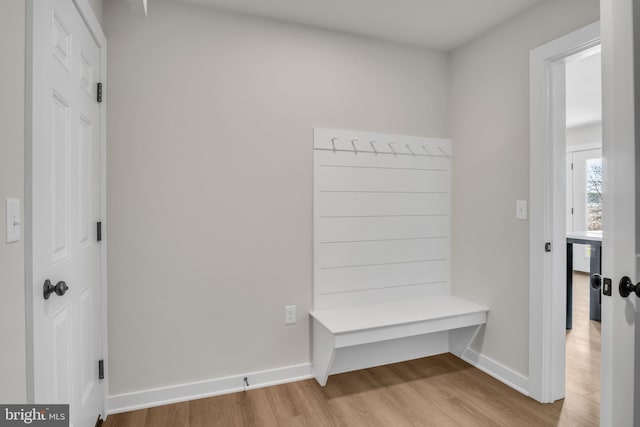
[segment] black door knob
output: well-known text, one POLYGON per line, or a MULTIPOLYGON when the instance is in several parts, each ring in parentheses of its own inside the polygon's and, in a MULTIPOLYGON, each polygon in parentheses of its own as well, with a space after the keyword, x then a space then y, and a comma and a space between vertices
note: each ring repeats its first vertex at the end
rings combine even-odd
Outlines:
POLYGON ((59 281, 55 286, 50 283, 52 282, 48 279, 44 281, 43 290, 43 294, 45 300, 49 299, 50 295, 54 293, 59 296, 63 296, 69 288, 64 281, 59 281))
POLYGON ((638 298, 640 298, 640 283, 634 285, 632 281, 629 277, 625 276, 619 281, 619 291, 621 296, 625 298, 629 296, 631 293, 635 293, 638 298))
POLYGON ((590 283, 592 288, 598 291, 601 287, 602 281, 602 277, 599 273, 595 273, 591 276, 590 283))

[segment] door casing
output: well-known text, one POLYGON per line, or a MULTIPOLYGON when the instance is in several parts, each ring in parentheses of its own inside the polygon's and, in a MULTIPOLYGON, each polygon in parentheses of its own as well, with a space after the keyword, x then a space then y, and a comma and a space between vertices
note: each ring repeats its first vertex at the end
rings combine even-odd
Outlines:
POLYGON ((600 44, 600 24, 596 22, 532 50, 530 54, 530 121, 531 125, 530 146, 530 257, 529 289, 530 297, 529 358, 529 395, 542 403, 552 402, 564 397, 565 387, 565 341, 564 326, 566 322, 566 287, 561 285, 566 279, 566 217, 565 212, 566 200, 565 87, 565 60, 581 54, 587 55, 600 44), (551 242, 551 252, 545 252, 546 242, 551 242))

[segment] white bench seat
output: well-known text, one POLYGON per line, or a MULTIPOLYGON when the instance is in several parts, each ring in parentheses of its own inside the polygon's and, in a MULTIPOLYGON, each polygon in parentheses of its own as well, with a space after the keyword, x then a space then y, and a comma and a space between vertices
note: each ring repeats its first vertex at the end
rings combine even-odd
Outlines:
POLYGON ((342 308, 315 310, 310 312, 313 322, 313 332, 314 372, 317 380, 321 385, 325 385, 338 349, 377 342, 469 327, 486 323, 489 308, 454 296, 447 295, 433 297, 342 308))

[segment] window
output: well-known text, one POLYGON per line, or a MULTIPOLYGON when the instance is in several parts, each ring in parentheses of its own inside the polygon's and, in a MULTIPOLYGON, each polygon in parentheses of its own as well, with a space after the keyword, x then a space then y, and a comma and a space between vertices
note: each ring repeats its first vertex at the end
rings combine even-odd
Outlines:
POLYGON ((586 169, 586 217, 587 230, 592 231, 597 231, 602 230, 602 180, 603 176, 602 159, 598 158, 599 159, 591 159, 587 160, 586 169))

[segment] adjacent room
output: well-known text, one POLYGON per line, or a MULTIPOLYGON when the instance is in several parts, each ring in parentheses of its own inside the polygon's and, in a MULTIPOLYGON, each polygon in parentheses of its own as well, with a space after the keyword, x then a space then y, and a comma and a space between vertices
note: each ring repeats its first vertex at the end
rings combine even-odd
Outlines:
POLYGON ((566 210, 567 257, 568 275, 569 280, 567 298, 571 308, 567 313, 567 347, 566 351, 567 387, 569 391, 593 402, 594 407, 599 406, 600 390, 601 334, 601 295, 599 289, 592 288, 590 277, 601 274, 602 214, 603 206, 602 129, 601 58, 600 45, 567 60, 566 68, 566 210))

